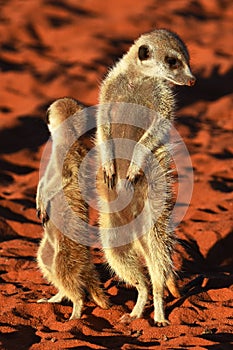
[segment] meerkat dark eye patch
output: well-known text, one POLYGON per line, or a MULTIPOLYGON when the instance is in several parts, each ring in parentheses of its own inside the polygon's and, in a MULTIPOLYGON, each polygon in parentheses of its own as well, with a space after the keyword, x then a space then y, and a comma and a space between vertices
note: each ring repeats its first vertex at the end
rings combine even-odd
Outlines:
POLYGON ((165 61, 169 66, 170 68, 175 69, 179 67, 180 65, 180 61, 175 57, 171 57, 167 56, 165 57, 165 61))
POLYGON ((142 45, 141 47, 140 45, 138 52, 138 56, 141 61, 146 60, 150 58, 150 51, 148 46, 144 45, 142 45))

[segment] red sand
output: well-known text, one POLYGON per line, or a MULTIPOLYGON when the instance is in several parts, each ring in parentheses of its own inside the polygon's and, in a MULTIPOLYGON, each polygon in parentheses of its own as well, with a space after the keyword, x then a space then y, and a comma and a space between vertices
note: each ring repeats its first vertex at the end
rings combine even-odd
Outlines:
POLYGON ((233 8, 231 0, 164 1, 158 0, 135 1, 131 0, 112 1, 38 0, 6 0, 1 2, 0 23, 0 75, 1 79, 0 94, 0 153, 0 262, 1 266, 0 317, 0 349, 11 349, 83 349, 231 349, 233 344, 233 278, 232 183, 233 179, 232 112, 233 108, 232 97, 233 66, 232 53, 233 31, 233 8), (193 196, 187 215, 176 231, 181 241, 175 260, 180 277, 179 286, 184 290, 184 297, 178 300, 165 297, 166 312, 172 325, 162 329, 152 326, 152 300, 148 303, 143 318, 124 326, 118 322, 124 312, 132 309, 136 296, 135 290, 127 288, 115 278, 111 278, 101 264, 103 260, 100 252, 95 251, 95 261, 101 273, 104 284, 113 304, 106 312, 87 300, 81 320, 67 321, 73 306, 68 303, 56 305, 37 304, 36 300, 55 292, 54 288, 46 283, 38 270, 35 258, 42 229, 36 218, 35 205, 35 195, 41 154, 48 135, 43 119, 47 105, 57 97, 72 96, 88 104, 97 104, 98 84, 109 66, 122 54, 139 34, 151 30, 156 26, 169 28, 176 31, 186 42, 190 50, 193 69, 198 79, 196 86, 192 88, 182 87, 178 89, 178 106, 176 127, 185 141, 192 158, 195 179, 193 196))

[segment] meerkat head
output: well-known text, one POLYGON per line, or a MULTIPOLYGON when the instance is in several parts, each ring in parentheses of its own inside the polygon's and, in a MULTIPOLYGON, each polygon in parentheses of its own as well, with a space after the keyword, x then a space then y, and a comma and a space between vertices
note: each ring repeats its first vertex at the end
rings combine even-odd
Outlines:
POLYGON ((145 34, 140 37, 131 48, 129 52, 132 61, 132 57, 137 70, 139 69, 142 74, 146 76, 160 78, 168 81, 176 85, 186 85, 190 86, 194 85, 195 81, 196 80, 191 71, 189 64, 189 54, 187 48, 177 34, 164 29, 159 29, 149 33, 145 34))
POLYGON ((72 98, 64 97, 66 98, 60 98, 51 104, 47 111, 46 119, 50 132, 53 133, 60 125, 63 122, 68 118, 73 115, 77 112, 81 111, 83 107, 79 102, 72 98))

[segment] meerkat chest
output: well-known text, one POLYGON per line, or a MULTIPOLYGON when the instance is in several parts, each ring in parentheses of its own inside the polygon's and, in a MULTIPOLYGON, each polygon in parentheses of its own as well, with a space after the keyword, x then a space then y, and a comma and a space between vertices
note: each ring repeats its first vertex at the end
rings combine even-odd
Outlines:
POLYGON ((125 96, 126 101, 132 103, 134 103, 140 106, 143 106, 150 109, 156 110, 157 106, 156 107, 157 103, 155 96, 156 88, 152 82, 148 80, 140 80, 135 82, 133 81, 126 81, 126 85, 125 89, 127 90, 127 94, 125 96))
POLYGON ((114 103, 112 107, 111 118, 111 137, 114 139, 123 139, 132 140, 138 142, 139 140, 149 127, 152 123, 155 111, 144 106, 145 105, 140 105, 134 102, 122 102, 120 103, 114 103))

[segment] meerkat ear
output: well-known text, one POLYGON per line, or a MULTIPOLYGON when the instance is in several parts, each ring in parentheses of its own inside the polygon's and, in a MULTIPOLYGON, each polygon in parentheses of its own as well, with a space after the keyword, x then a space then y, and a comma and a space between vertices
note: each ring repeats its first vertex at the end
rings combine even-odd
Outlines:
POLYGON ((50 114, 50 110, 48 107, 45 117, 45 122, 48 124, 50 124, 50 119, 49 118, 50 114))
POLYGON ((138 56, 141 61, 146 60, 149 58, 150 58, 150 50, 148 46, 146 45, 142 45, 141 47, 140 45, 138 52, 138 56))

